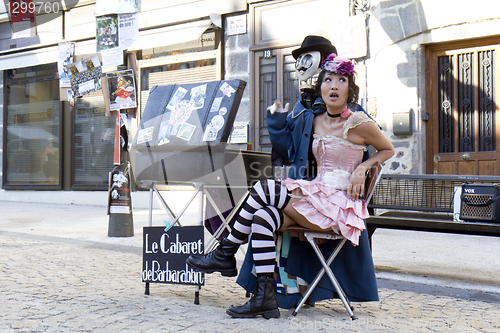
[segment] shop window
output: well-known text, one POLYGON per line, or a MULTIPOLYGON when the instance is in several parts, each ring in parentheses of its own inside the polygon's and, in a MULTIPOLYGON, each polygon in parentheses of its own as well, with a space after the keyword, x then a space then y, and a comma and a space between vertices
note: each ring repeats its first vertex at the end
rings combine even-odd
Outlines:
MULTIPOLYGON (((219 68, 217 65, 217 60, 216 51, 208 51, 197 54, 179 55, 172 57, 168 57, 144 60, 140 61, 141 71, 141 115, 144 110, 149 95, 149 91, 153 86, 160 85, 166 85, 205 82, 220 80, 219 68)), ((171 55, 177 55, 174 51, 171 55)))
POLYGON ((51 188, 60 188, 61 184, 61 140, 61 103, 59 99, 59 89, 55 64, 7 71, 5 101, 4 128, 4 173, 3 182, 4 188, 19 188, 35 186, 45 186, 51 188))
POLYGON ((115 123, 116 119, 114 115, 110 116, 105 116, 105 109, 104 100, 101 92, 98 92, 76 99, 73 114, 73 182, 73 188, 90 188, 106 189, 108 184, 109 173, 113 168, 113 158, 115 134, 115 123))

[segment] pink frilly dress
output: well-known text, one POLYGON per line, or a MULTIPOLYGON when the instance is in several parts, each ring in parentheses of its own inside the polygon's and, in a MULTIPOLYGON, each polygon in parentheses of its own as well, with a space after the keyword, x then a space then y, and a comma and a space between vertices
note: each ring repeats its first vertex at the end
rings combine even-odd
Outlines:
POLYGON ((310 181, 306 180, 296 180, 288 178, 282 182, 295 196, 299 196, 300 200, 293 203, 293 207, 310 222, 319 226, 323 229, 332 228, 334 232, 340 233, 354 245, 358 245, 361 231, 365 229, 364 219, 369 217, 365 201, 360 199, 354 201, 347 196, 346 190, 351 173, 361 163, 366 146, 355 144, 347 140, 348 131, 364 122, 372 121, 364 112, 356 112, 351 114, 343 126, 342 137, 326 135, 322 136, 314 134, 312 149, 318 165, 318 174, 316 178, 310 181))

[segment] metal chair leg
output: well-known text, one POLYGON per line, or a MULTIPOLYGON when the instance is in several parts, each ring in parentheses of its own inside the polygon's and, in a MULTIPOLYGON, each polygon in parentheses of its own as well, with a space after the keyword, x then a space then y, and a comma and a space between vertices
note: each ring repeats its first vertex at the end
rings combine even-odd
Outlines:
POLYGON ((319 248, 315 242, 314 238, 340 239, 340 237, 329 236, 325 237, 325 235, 312 232, 304 232, 304 236, 305 236, 315 252, 322 265, 322 269, 318 273, 312 283, 308 287, 305 294, 302 297, 299 303, 292 314, 294 317, 303 305, 326 272, 329 277, 343 304, 352 320, 357 319, 353 312, 353 308, 344 292, 330 268, 330 266, 335 258, 343 247, 347 240, 343 237, 326 262, 325 259, 319 248))
POLYGON ((341 242, 341 246, 338 246, 339 250, 334 252, 330 257, 327 263, 317 245, 312 237, 311 238, 306 236, 308 238, 309 242, 312 246, 316 253, 324 269, 329 277, 339 296, 350 317, 354 320, 356 319, 353 312, 351 305, 344 292, 334 275, 329 266, 333 260, 332 255, 335 254, 335 256, 343 245, 344 245, 346 241, 345 237, 341 242))

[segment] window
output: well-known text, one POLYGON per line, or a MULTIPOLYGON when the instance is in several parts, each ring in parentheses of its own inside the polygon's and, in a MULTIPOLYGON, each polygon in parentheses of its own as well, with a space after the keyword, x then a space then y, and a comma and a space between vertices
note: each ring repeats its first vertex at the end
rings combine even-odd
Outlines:
POLYGON ((105 106, 101 91, 77 99, 73 111, 73 147, 72 151, 73 155, 73 171, 72 188, 87 188, 92 187, 100 189, 107 189, 109 174, 114 168, 113 160, 115 133, 115 126, 116 118, 114 114, 107 117, 105 114, 105 106))
POLYGON ((141 115, 145 108, 149 94, 149 90, 156 85, 165 85, 189 83, 206 82, 220 80, 219 66, 217 64, 219 56, 219 52, 215 50, 195 53, 190 53, 183 55, 172 54, 171 56, 144 60, 140 60, 141 74, 141 115))
POLYGON ((59 99, 59 90, 56 65, 50 64, 7 71, 5 99, 4 136, 4 174, 3 181, 4 189, 30 187, 34 185, 57 189, 61 187, 61 140, 61 103, 59 99))

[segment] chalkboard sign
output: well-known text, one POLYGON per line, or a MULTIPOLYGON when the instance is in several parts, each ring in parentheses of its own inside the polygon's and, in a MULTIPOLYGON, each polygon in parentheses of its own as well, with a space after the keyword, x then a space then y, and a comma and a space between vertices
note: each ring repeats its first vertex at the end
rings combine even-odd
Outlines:
POLYGON ((172 227, 166 232, 164 231, 165 227, 144 227, 143 232, 143 261, 142 282, 159 283, 183 284, 192 285, 204 285, 204 274, 194 270, 186 264, 186 260, 190 254, 199 255, 204 254, 204 226, 185 226, 183 227, 172 227))

